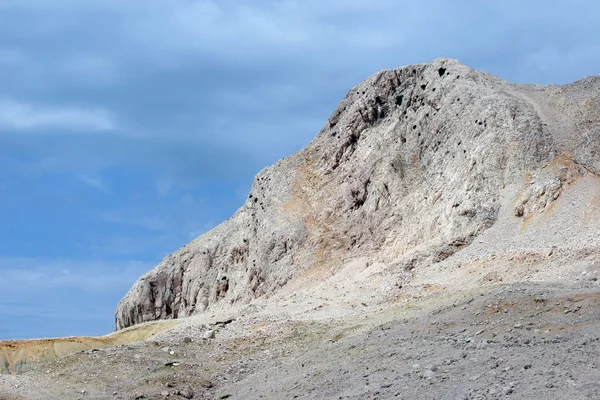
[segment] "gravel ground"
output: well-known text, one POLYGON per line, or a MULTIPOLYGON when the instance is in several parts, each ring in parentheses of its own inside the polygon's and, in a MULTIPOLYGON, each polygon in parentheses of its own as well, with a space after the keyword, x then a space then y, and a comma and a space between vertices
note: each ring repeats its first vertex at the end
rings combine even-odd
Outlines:
POLYGON ((600 399, 600 372, 597 367, 600 351, 600 289, 574 286, 517 284, 494 286, 473 291, 426 298, 409 305, 393 306, 376 313, 368 312, 338 319, 329 317, 316 321, 270 318, 261 319, 261 312, 216 324, 187 321, 169 333, 148 340, 101 350, 89 350, 38 366, 29 373, 18 376, 0 375, 0 399, 145 399, 184 398, 207 399, 457 399, 600 399))

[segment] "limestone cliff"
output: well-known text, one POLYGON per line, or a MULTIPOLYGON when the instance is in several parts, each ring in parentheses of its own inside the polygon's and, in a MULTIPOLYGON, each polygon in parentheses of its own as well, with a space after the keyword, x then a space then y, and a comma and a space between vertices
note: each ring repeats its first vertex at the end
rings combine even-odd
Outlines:
POLYGON ((523 218, 556 200, 573 169, 580 169, 585 173, 600 174, 599 80, 591 77, 567 86, 514 85, 446 58, 378 73, 351 89, 313 141, 301 151, 259 172, 245 203, 229 220, 173 253, 137 281, 116 308, 116 330, 146 321, 183 317, 270 294, 302 275, 322 276, 359 256, 398 270, 403 279, 410 279, 412 270, 445 260, 495 223, 505 187, 522 186, 531 175, 553 163, 559 166, 515 200, 515 218, 523 218))

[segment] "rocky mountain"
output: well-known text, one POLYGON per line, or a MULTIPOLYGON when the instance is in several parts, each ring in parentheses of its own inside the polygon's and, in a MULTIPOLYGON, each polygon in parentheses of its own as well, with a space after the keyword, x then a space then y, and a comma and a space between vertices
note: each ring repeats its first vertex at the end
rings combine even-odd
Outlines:
POLYGON ((388 399, 473 400, 496 399, 599 399, 600 308, 600 77, 590 77, 565 86, 516 85, 474 70, 447 58, 377 73, 350 91, 307 148, 258 173, 246 203, 226 222, 175 252, 136 282, 117 308, 115 333, 100 338, 77 337, 0 342, 0 399, 281 399, 388 399))
MULTIPOLYGON (((259 172, 245 203, 230 219, 165 258, 157 267, 140 278, 117 306, 116 330, 149 321, 185 317, 211 310, 224 310, 285 289, 296 290, 335 274, 354 260, 366 260, 354 275, 375 264, 388 273, 389 284, 399 289, 414 282, 416 272, 434 271, 463 252, 493 226, 521 225, 550 211, 568 186, 588 176, 598 179, 600 172, 600 77, 590 77, 565 86, 516 85, 475 70, 450 59, 438 59, 431 62, 379 72, 350 90, 312 142, 304 149, 259 172)), ((499 253, 529 246, 547 248, 560 245, 562 238, 554 237, 541 242, 514 240, 499 253)), ((597 243, 597 229, 586 227, 570 236, 585 235, 587 247, 597 243)), ((585 245, 580 242, 569 249, 585 245)))

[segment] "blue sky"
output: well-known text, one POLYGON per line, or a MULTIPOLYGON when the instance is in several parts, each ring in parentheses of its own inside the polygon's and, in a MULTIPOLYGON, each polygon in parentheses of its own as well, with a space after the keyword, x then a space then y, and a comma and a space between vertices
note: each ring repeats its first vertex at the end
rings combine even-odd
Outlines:
POLYGON ((532 83, 567 83, 588 75, 600 74, 600 5, 595 1, 443 1, 291 0, 285 1, 117 0, 0 0, 0 339, 110 333, 115 306, 136 278, 177 248, 229 217, 243 202, 255 174, 265 166, 305 146, 314 137, 349 88, 376 71, 446 56, 512 81, 532 83))

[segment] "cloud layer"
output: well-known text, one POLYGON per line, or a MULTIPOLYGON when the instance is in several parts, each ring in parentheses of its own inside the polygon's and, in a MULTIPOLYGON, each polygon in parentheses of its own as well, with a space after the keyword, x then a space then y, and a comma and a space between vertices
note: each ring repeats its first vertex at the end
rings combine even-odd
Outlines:
POLYGON ((38 130, 43 128, 63 131, 76 130, 83 132, 105 131, 114 129, 115 126, 108 112, 100 109, 94 109, 90 110, 71 108, 64 108, 60 109, 44 107, 37 107, 7 100, 0 100, 0 129, 13 130, 19 131, 26 130, 38 130))

